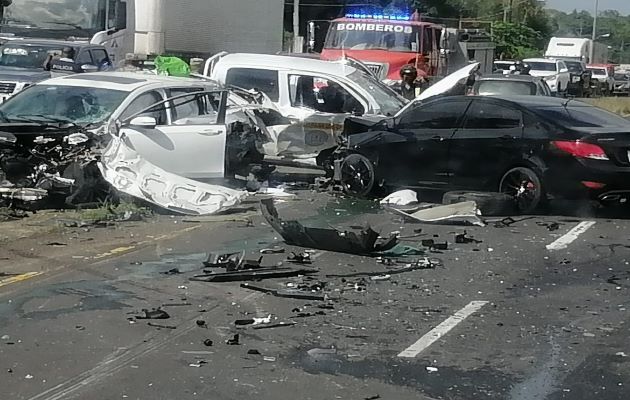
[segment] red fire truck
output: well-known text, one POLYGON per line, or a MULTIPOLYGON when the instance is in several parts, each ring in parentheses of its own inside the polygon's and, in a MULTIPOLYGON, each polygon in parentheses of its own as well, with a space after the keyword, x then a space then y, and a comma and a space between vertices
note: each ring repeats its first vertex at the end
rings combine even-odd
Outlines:
POLYGON ((419 75, 428 76, 437 76, 440 66, 440 42, 443 26, 432 23, 420 21, 419 14, 415 13, 411 16, 357 13, 352 13, 331 22, 323 49, 321 53, 321 58, 327 60, 335 60, 347 57, 351 57, 361 61, 369 67, 377 76, 386 81, 400 81, 400 69, 407 64, 413 64, 418 70, 419 75))

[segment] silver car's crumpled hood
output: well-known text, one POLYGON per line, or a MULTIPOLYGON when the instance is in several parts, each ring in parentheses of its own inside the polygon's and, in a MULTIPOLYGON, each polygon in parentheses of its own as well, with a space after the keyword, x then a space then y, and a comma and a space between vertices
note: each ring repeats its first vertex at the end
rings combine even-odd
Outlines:
POLYGON ((241 200, 247 196, 247 192, 232 189, 220 186, 203 183, 174 174, 168 172, 142 158, 138 153, 125 144, 124 140, 114 135, 103 153, 98 166, 105 180, 118 190, 129 195, 142 199, 176 213, 187 215, 202 215, 218 213, 239 204, 241 200))

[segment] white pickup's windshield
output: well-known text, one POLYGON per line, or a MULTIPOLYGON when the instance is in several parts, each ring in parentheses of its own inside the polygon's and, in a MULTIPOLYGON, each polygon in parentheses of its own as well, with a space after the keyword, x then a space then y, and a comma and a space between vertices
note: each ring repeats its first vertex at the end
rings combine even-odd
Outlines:
POLYGON ((404 100, 394 92, 379 81, 368 75, 360 71, 356 71, 347 76, 350 79, 366 90, 374 99, 379 106, 383 115, 394 115, 406 104, 404 100))
POLYGON ((19 0, 6 7, 3 24, 7 27, 15 27, 35 29, 58 30, 77 30, 76 35, 88 35, 105 29, 106 0, 19 0))
POLYGON ((25 68, 32 69, 41 69, 50 51, 54 51, 61 52, 63 46, 57 45, 36 45, 26 44, 8 43, 1 47, 0 48, 0 66, 5 67, 25 68))
POLYGON ((556 67, 556 63, 542 62, 527 62, 531 68, 531 70, 538 71, 546 71, 553 72, 557 71, 556 67))
POLYGON ((56 120, 70 122, 83 125, 100 123, 108 119, 111 115, 127 96, 128 92, 106 89, 85 87, 42 85, 35 85, 16 95, 0 106, 0 114, 10 122, 35 121, 47 122, 56 120))
POLYGON ((606 76, 606 70, 602 68, 590 68, 587 70, 591 71, 594 76, 606 76))

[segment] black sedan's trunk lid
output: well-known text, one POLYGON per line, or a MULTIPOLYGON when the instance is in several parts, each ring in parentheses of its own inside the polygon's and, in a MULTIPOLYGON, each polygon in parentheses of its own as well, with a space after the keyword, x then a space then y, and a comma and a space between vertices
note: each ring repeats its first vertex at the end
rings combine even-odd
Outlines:
POLYGON ((604 127, 572 128, 574 132, 581 135, 583 141, 600 146, 606 153, 612 162, 621 166, 630 166, 630 122, 627 127, 612 126, 604 127))

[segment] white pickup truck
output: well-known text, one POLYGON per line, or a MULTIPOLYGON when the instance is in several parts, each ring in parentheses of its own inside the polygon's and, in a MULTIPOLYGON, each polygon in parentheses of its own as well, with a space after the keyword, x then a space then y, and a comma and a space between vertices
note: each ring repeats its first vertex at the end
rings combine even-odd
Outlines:
POLYGON ((565 97, 571 80, 571 75, 568 68, 563 60, 557 59, 532 58, 523 60, 523 63, 528 64, 531 69, 529 74, 536 77, 542 77, 546 82, 554 95, 561 97, 565 97))
POLYGON ((232 54, 221 53, 205 62, 204 75, 225 85, 260 91, 266 94, 281 114, 293 121, 291 126, 277 127, 275 141, 265 148, 267 158, 283 158, 311 163, 321 151, 335 147, 337 143, 336 137, 342 132, 345 119, 352 115, 373 115, 377 118, 395 115, 407 102, 378 80, 354 67, 342 62, 332 62, 293 56, 250 54, 246 53, 232 54))

